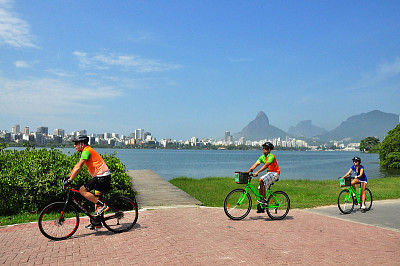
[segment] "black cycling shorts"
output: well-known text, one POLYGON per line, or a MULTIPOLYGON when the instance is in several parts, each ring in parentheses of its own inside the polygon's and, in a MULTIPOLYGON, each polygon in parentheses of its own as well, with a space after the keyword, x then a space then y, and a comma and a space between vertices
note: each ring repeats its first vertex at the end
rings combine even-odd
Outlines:
POLYGON ((90 179, 84 186, 88 191, 95 190, 97 190, 101 192, 105 192, 110 190, 111 188, 111 175, 106 175, 108 176, 104 176, 100 177, 96 176, 90 179))

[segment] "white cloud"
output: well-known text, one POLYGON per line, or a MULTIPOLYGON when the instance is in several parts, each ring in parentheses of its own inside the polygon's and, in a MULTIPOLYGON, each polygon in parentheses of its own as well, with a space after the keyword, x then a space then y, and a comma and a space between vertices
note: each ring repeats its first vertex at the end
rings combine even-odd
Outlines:
POLYGON ((61 77, 72 77, 75 75, 61 69, 47 69, 47 73, 48 72, 54 75, 61 77))
POLYGON ((30 66, 27 62, 23 61, 18 61, 14 62, 15 66, 18 68, 29 68, 30 66))
POLYGON ((30 32, 30 28, 29 24, 25 21, 19 18, 11 9, 12 2, 8 1, 0 1, 0 45, 14 47, 33 47, 37 48, 33 41, 33 37, 30 32))
POLYGON ((351 86, 350 89, 357 89, 373 87, 378 85, 396 76, 400 75, 400 58, 395 58, 394 62, 390 63, 386 62, 381 64, 376 67, 376 71, 373 73, 364 75, 364 77, 356 83, 351 86))
POLYGON ((143 58, 139 56, 133 55, 128 55, 106 54, 98 54, 91 56, 84 52, 76 51, 72 53, 78 58, 80 63, 80 67, 84 68, 107 69, 113 66, 116 67, 122 67, 126 69, 130 69, 131 68, 139 72, 152 72, 165 71, 177 69, 181 68, 180 64, 175 64, 165 63, 155 60, 143 58))
POLYGON ((0 97, 0 112, 3 114, 27 116, 33 114, 67 114, 74 113, 79 110, 84 106, 86 112, 94 112, 102 107, 95 104, 96 100, 109 99, 121 96, 122 92, 111 86, 105 86, 91 87, 77 86, 55 79, 33 79, 18 81, 0 77, 0 90, 2 93, 2 97, 0 97))

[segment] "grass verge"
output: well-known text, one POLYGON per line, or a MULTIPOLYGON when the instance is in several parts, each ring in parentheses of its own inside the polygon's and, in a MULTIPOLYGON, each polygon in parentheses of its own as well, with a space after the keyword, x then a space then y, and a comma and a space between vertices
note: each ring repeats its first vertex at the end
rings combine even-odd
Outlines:
MULTIPOLYGON (((291 208, 309 208, 328 205, 336 205, 338 194, 343 188, 339 186, 339 180, 312 181, 308 180, 280 180, 271 187, 272 191, 276 191, 280 190, 287 193, 291 202, 291 208)), ((204 206, 223 207, 225 196, 232 190, 236 188, 244 188, 246 185, 236 184, 233 178, 223 177, 213 177, 201 179, 197 179, 182 177, 170 180, 170 182, 190 195, 203 203, 204 206)), ((372 191, 373 200, 394 199, 400 198, 400 176, 394 178, 370 179, 367 186, 372 191)), ((258 186, 258 177, 252 180, 252 184, 256 189, 258 186)), ((257 207, 255 203, 255 197, 252 192, 253 208, 257 207)))

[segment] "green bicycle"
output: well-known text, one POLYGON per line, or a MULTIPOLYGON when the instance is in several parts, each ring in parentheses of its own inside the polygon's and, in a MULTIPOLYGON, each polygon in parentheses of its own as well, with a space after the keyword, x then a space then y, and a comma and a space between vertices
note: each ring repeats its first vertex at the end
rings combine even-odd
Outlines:
MULTIPOLYGON (((241 184, 247 184, 244 189, 235 189, 229 192, 226 197, 224 201, 224 209, 225 213, 230 219, 235 220, 240 220, 245 218, 249 213, 252 207, 252 200, 250 194, 251 190, 259 201, 262 197, 255 188, 251 185, 252 173, 235 172, 236 178, 236 183, 241 184)), ((280 220, 286 217, 289 211, 290 207, 290 200, 288 196, 285 192, 281 191, 271 192, 271 184, 266 191, 266 195, 268 204, 259 204, 258 206, 261 210, 265 210, 270 218, 274 220, 280 220)))
MULTIPOLYGON (((345 178, 339 178, 341 187, 348 187, 347 189, 343 189, 339 194, 338 199, 338 207, 340 211, 344 214, 350 214, 353 210, 355 205, 359 205, 361 209, 362 200, 361 185, 357 192, 351 185, 351 181, 355 177, 349 176, 345 178)), ((365 188, 365 206, 366 206, 365 210, 367 211, 371 209, 373 199, 370 189, 365 188)))

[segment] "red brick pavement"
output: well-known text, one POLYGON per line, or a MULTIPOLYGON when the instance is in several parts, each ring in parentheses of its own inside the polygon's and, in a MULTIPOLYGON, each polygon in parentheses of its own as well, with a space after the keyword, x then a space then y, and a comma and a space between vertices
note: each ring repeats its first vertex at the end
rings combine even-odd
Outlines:
POLYGON ((232 221, 227 218, 222 208, 211 208, 193 207, 191 208, 176 208, 140 211, 137 227, 126 233, 114 234, 103 228, 96 232, 85 229, 86 220, 82 219, 79 229, 71 239, 60 241, 51 241, 42 236, 36 224, 27 224, 0 228, 0 264, 11 265, 76 265, 92 263, 100 265, 144 265, 148 264, 165 265, 186 265, 269 264, 321 264, 325 265, 349 263, 359 265, 371 265, 375 264, 400 265, 400 232, 349 222, 299 210, 291 210, 286 218, 280 221, 272 221, 265 215, 260 215, 253 211, 243 221, 232 221))

